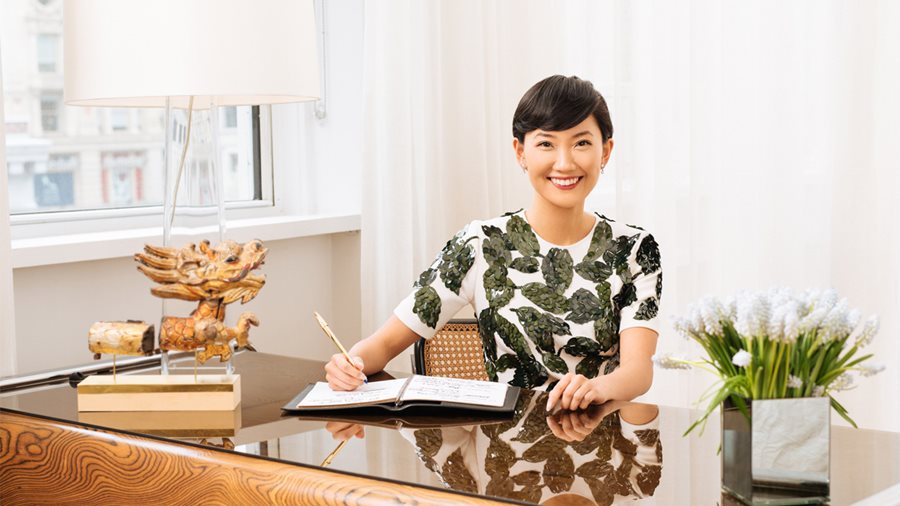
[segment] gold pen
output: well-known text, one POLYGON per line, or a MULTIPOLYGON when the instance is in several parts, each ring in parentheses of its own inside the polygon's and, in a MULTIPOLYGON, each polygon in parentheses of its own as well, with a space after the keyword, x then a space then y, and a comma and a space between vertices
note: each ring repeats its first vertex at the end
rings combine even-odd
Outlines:
POLYGON ((325 467, 329 465, 335 457, 340 451, 347 443, 350 439, 346 439, 341 441, 337 447, 328 455, 320 465, 321 467, 325 467))
MULTIPOLYGON (((318 323, 327 336, 331 338, 331 339, 348 361, 352 366, 356 367, 355 363, 352 359, 347 351, 334 334, 329 327, 326 321, 323 319, 319 313, 314 311, 314 315, 318 323)), ((368 383, 367 377, 364 377, 364 383, 368 383)))

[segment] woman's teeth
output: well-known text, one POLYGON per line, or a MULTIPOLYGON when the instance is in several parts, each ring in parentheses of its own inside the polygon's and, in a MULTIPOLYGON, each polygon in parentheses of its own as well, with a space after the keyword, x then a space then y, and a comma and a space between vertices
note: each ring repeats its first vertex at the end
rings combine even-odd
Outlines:
POLYGON ((551 182, 558 186, 570 186, 575 184, 579 181, 580 177, 576 177, 572 178, 563 179, 559 178, 550 178, 551 182))

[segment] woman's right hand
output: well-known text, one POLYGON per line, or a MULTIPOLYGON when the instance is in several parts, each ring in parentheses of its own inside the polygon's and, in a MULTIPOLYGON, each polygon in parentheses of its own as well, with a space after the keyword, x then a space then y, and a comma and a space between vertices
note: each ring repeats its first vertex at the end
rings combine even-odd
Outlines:
POLYGON ((333 354, 329 362, 325 365, 326 379, 330 387, 334 390, 349 391, 354 390, 362 384, 366 379, 366 375, 362 372, 364 363, 360 357, 353 357, 354 363, 352 365, 342 353, 333 354))

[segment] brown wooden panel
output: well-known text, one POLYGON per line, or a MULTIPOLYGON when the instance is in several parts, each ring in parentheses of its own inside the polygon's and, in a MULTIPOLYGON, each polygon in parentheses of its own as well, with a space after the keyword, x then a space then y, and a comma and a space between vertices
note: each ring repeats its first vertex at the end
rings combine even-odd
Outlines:
POLYGON ((392 505, 413 503, 423 505, 477 505, 498 504, 493 501, 429 489, 340 474, 321 469, 307 468, 249 456, 101 430, 9 412, 0 412, 0 502, 5 506, 25 504, 209 504, 392 505))

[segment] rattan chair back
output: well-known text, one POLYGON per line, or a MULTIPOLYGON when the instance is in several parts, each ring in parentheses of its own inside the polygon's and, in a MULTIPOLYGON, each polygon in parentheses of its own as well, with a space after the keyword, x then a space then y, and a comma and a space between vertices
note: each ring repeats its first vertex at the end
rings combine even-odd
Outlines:
POLYGON ((488 381, 488 376, 485 367, 482 342, 477 320, 451 320, 430 339, 420 339, 415 346, 414 364, 416 373, 431 376, 445 377, 488 381))

